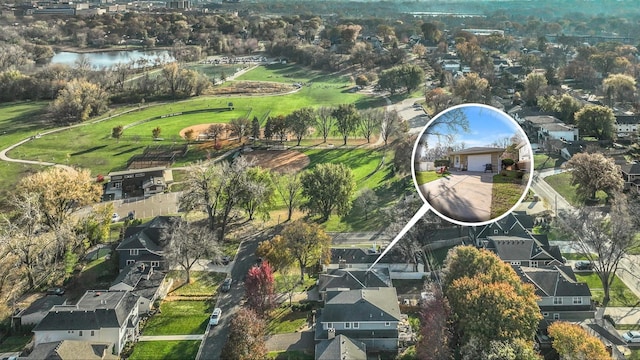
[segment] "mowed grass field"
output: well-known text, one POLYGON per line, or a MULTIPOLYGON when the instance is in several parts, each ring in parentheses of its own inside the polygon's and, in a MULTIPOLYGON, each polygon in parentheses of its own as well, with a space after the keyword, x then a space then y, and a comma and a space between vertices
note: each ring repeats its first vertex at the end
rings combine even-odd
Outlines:
MULTIPOLYGON (((42 114, 45 112, 48 104, 47 102, 20 102, 0 105, 0 149, 3 149, 24 139, 51 128, 43 120, 42 114)), ((42 166, 4 162, 0 162, 0 199, 7 199, 8 194, 15 186, 19 179, 26 175, 40 170, 42 166)))
POLYGON ((364 149, 327 149, 325 150, 305 150, 304 153, 308 155, 310 159, 309 170, 318 164, 327 163, 341 163, 353 170, 357 192, 353 200, 358 198, 358 193, 366 188, 373 190, 378 198, 376 203, 366 217, 364 211, 354 204, 350 212, 344 217, 333 215, 323 225, 326 231, 375 231, 386 225, 389 221, 379 209, 392 205, 401 198, 403 194, 416 193, 411 177, 407 176, 400 177, 394 174, 392 162, 393 155, 391 151, 364 149))
MULTIPOLYGON (((243 76, 257 79, 289 75, 297 77, 295 81, 311 83, 295 93, 277 96, 213 97, 201 97, 175 102, 157 104, 97 123, 90 120, 87 125, 78 127, 42 137, 29 142, 12 151, 9 155, 15 158, 59 163, 88 168, 95 174, 105 174, 111 171, 123 169, 128 159, 137 154, 141 154, 147 146, 181 144, 185 142, 179 135, 180 130, 193 125, 216 123, 226 123, 235 118, 241 117, 258 118, 263 124, 267 116, 284 115, 302 107, 332 106, 343 103, 354 103, 361 107, 371 105, 370 100, 380 102, 363 94, 345 92, 349 87, 349 78, 337 75, 319 75, 294 65, 280 65, 273 68, 258 67, 243 76), (112 128, 120 125, 125 127, 122 138, 118 141, 111 137, 112 128), (154 141, 152 137, 152 129, 160 127, 162 141, 154 141), (160 116, 177 113, 183 114, 164 118, 160 116), (233 102, 234 110, 228 110, 228 102, 233 102), (302 78, 305 73, 308 77, 302 78)), ((202 152, 201 159, 206 155, 202 152)))

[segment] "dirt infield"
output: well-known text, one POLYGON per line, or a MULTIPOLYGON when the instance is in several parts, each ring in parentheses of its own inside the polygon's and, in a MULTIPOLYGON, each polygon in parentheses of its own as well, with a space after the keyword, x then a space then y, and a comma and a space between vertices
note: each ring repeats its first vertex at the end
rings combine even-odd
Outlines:
POLYGON ((200 125, 195 125, 181 129, 179 134, 183 139, 185 136, 185 132, 191 129, 193 129, 196 137, 202 133, 205 133, 211 124, 198 124, 200 125))
POLYGON ((247 153, 245 155, 249 160, 255 162, 255 164, 264 168, 268 168, 281 173, 293 171, 294 172, 302 169, 309 165, 310 161, 308 156, 298 151, 292 150, 260 150, 247 153))

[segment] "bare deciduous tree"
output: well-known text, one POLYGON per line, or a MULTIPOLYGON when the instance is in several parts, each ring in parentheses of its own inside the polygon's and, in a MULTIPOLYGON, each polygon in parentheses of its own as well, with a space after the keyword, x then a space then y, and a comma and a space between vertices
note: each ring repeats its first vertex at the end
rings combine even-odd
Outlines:
POLYGON ((565 233, 579 247, 580 253, 593 263, 593 269, 600 279, 604 290, 603 306, 606 307, 610 300, 610 290, 621 260, 629 251, 637 247, 634 237, 637 231, 637 225, 633 218, 633 214, 630 209, 627 197, 623 194, 616 194, 611 204, 611 210, 607 213, 603 207, 583 207, 572 212, 568 212, 557 218, 556 223, 565 233))
POLYGON ((172 224, 162 235, 162 240, 166 242, 165 251, 165 256, 168 262, 172 265, 178 265, 186 272, 186 282, 190 284, 190 270, 197 261, 206 257, 216 257, 221 253, 221 249, 214 237, 212 232, 208 230, 206 226, 199 225, 180 219, 172 224))

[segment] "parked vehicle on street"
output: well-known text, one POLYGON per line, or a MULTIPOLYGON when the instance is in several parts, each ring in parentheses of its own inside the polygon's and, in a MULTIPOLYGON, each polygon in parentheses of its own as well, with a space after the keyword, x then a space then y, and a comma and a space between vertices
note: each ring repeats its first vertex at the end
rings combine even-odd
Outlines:
POLYGON ((574 268, 577 270, 592 270, 593 268, 593 263, 589 261, 581 260, 576 262, 575 261, 574 268))
POLYGON ((210 318, 209 324, 212 326, 218 325, 221 315, 222 312, 220 308, 215 308, 210 318))
POLYGON ((223 282, 221 286, 221 290, 222 292, 226 292, 230 291, 231 286, 232 282, 232 279, 230 278, 226 278, 223 282))
POLYGON ((640 343, 640 331, 628 331, 622 335, 623 339, 628 343, 640 343))

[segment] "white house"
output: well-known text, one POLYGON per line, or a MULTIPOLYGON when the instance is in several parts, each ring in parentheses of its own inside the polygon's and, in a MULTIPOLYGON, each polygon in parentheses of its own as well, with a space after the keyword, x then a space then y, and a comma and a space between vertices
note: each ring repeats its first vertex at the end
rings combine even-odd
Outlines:
POLYGON ((579 128, 561 123, 548 123, 546 124, 541 124, 538 130, 538 138, 542 144, 543 143, 548 140, 551 139, 561 140, 570 142, 578 140, 579 136, 579 128))
POLYGON ((119 354, 128 340, 133 340, 138 333, 138 297, 127 291, 88 290, 75 305, 62 305, 54 306, 42 320, 33 330, 35 345, 70 340, 74 340, 114 344, 111 350, 112 354, 119 354))

